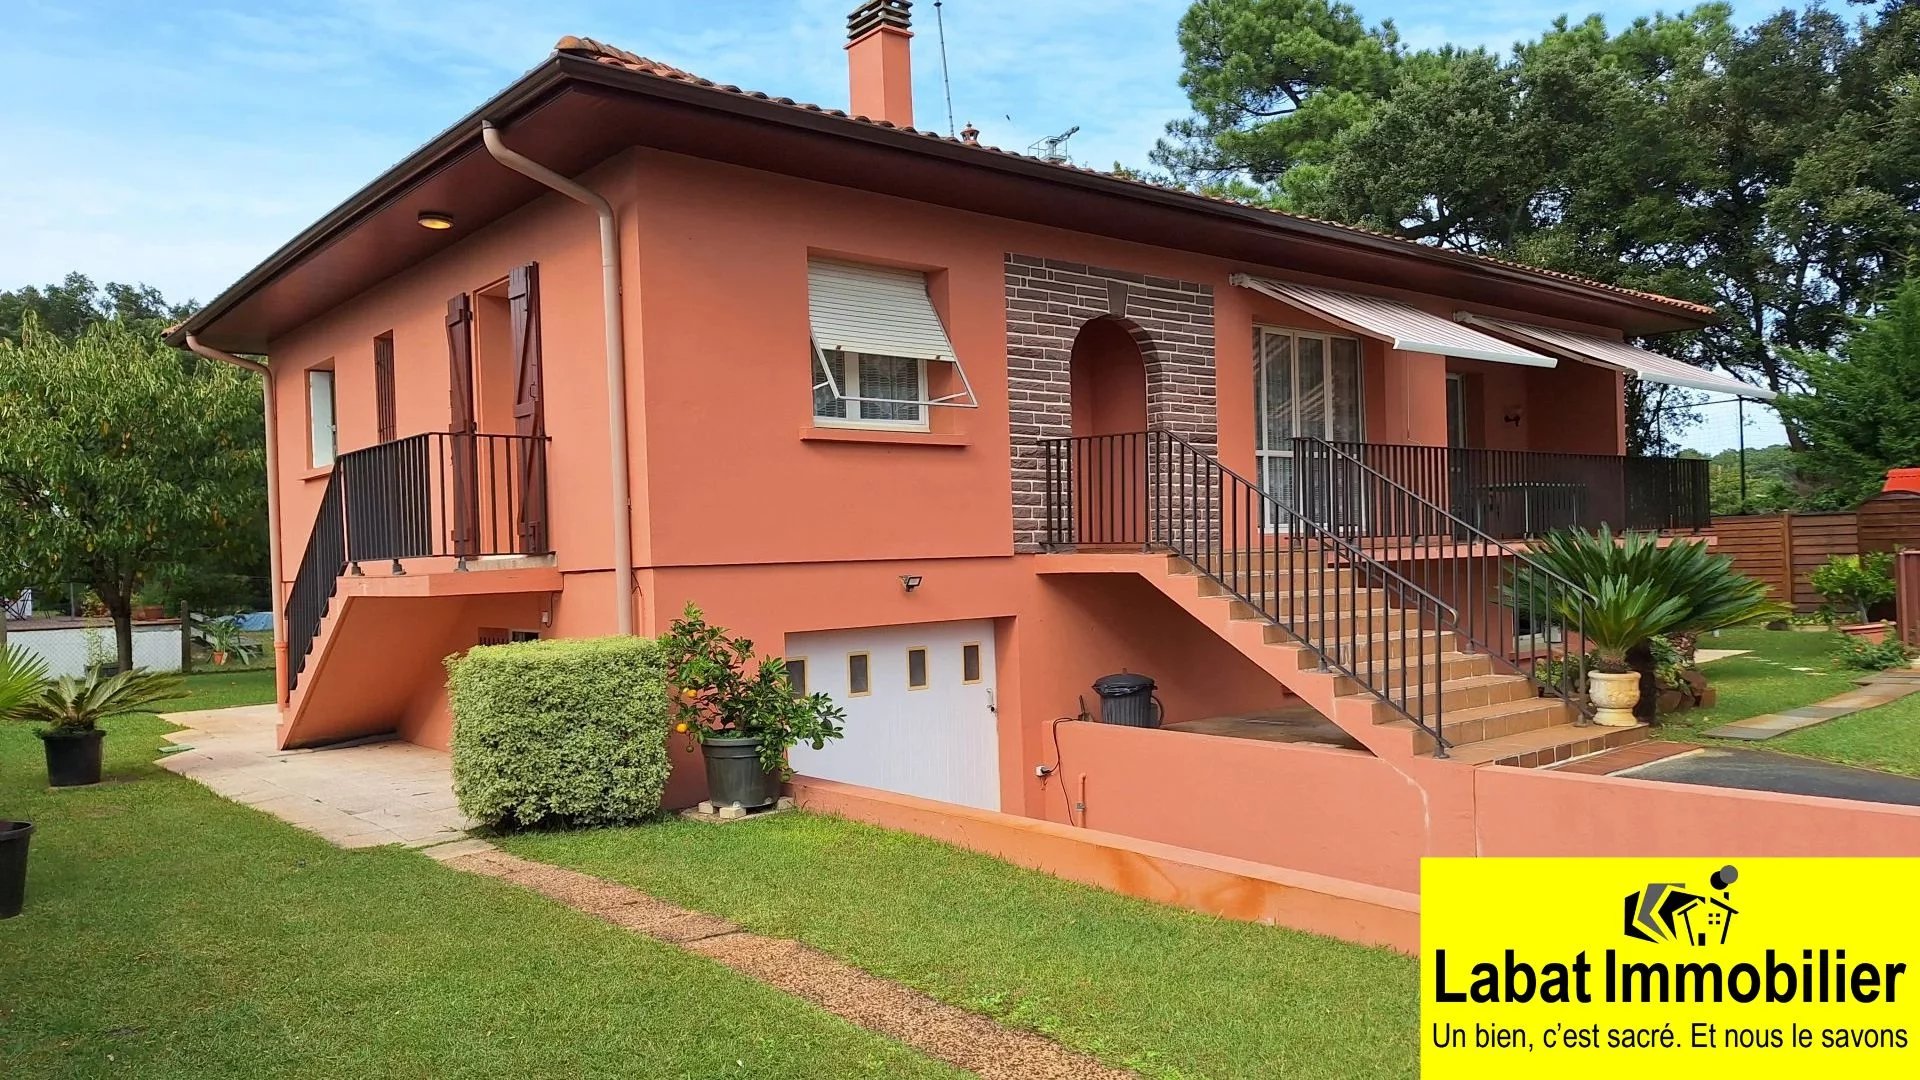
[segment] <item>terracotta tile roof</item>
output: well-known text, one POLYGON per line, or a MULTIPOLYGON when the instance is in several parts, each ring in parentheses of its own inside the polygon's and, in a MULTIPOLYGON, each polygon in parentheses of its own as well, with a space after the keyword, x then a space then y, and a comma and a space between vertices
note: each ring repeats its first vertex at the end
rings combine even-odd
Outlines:
MULTIPOLYGON (((1147 182, 1091 168, 1049 160, 985 145, 971 139, 958 139, 933 132, 854 115, 843 111, 714 82, 676 67, 591 39, 568 35, 557 41, 555 52, 581 57, 646 75, 672 80, 878 128, 893 130, 994 155, 1018 159, 1054 168, 1097 176, 1134 186, 1224 204, 1286 220, 1303 222, 1395 243, 1428 255, 1447 251, 1390 234, 1339 222, 1252 206, 1230 199, 1147 182)), ((1490 256, 1448 251, 1447 254, 1633 298, 1662 304, 1693 314, 1711 316, 1718 313, 1711 307, 1657 294, 1596 281, 1571 274, 1490 256)))

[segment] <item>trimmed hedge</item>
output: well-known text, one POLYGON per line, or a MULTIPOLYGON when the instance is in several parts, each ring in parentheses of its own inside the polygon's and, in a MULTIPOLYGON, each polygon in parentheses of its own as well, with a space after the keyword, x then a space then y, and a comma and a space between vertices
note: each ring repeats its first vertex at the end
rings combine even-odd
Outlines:
POLYGON ((658 814, 668 774, 668 706, 661 648, 655 640, 636 637, 610 637, 594 639, 545 640, 479 647, 447 660, 449 696, 453 715, 452 761, 455 790, 462 812, 485 823, 507 828, 552 825, 596 826, 638 821, 658 814))

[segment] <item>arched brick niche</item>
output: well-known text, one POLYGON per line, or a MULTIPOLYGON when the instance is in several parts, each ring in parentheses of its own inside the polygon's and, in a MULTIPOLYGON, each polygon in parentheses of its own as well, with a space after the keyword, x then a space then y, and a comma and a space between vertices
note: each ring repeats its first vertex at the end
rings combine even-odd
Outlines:
POLYGON ((1073 417, 1071 359, 1080 329, 1093 319, 1111 318, 1123 325, 1140 349, 1146 372, 1146 418, 1150 426, 1174 431, 1212 453, 1218 441, 1213 292, 1208 285, 1013 253, 1005 255, 1008 337, 1008 381, 1011 428, 1015 551, 1038 552, 1044 542, 1046 492, 1041 440, 1072 435, 1073 417))

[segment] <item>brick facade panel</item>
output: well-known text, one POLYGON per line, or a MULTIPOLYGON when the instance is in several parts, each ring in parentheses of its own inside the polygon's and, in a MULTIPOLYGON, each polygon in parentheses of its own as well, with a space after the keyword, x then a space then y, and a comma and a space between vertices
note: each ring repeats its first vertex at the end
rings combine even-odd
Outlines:
POLYGON ((1118 317, 1141 349, 1147 374, 1147 420, 1150 427, 1169 429, 1211 453, 1218 445, 1213 295, 1211 285, 1008 252, 1004 259, 1008 328, 1008 391, 1014 410, 1011 439, 1015 551, 1040 551, 1046 540, 1046 483, 1043 439, 1063 437, 1072 430, 1070 352, 1081 327, 1095 318, 1118 317))

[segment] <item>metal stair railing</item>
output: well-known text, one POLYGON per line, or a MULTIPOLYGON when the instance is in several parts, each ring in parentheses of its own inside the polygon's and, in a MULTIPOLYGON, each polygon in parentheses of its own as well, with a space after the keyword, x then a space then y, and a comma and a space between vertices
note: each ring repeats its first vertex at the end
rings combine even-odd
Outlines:
MULTIPOLYGON (((1539 564, 1524 548, 1505 542, 1444 508, 1442 504, 1333 443, 1309 436, 1293 439, 1294 482, 1301 506, 1330 530, 1370 550, 1376 558, 1428 568, 1427 585, 1456 602, 1453 629, 1467 642, 1585 714, 1584 675, 1586 618, 1593 600, 1581 587, 1539 564), (1564 662, 1540 664, 1540 658, 1553 658, 1557 644, 1565 654, 1564 662)), ((1459 478, 1426 470, 1417 474, 1421 483, 1445 486, 1459 478)))
POLYGON ((1453 609, 1388 565, 1220 463, 1211 453, 1172 431, 1159 430, 1042 440, 1047 547, 1123 546, 1167 550, 1289 635, 1316 658, 1321 669, 1341 674, 1432 738, 1437 758, 1447 756, 1443 711, 1445 671, 1440 640, 1453 609))

